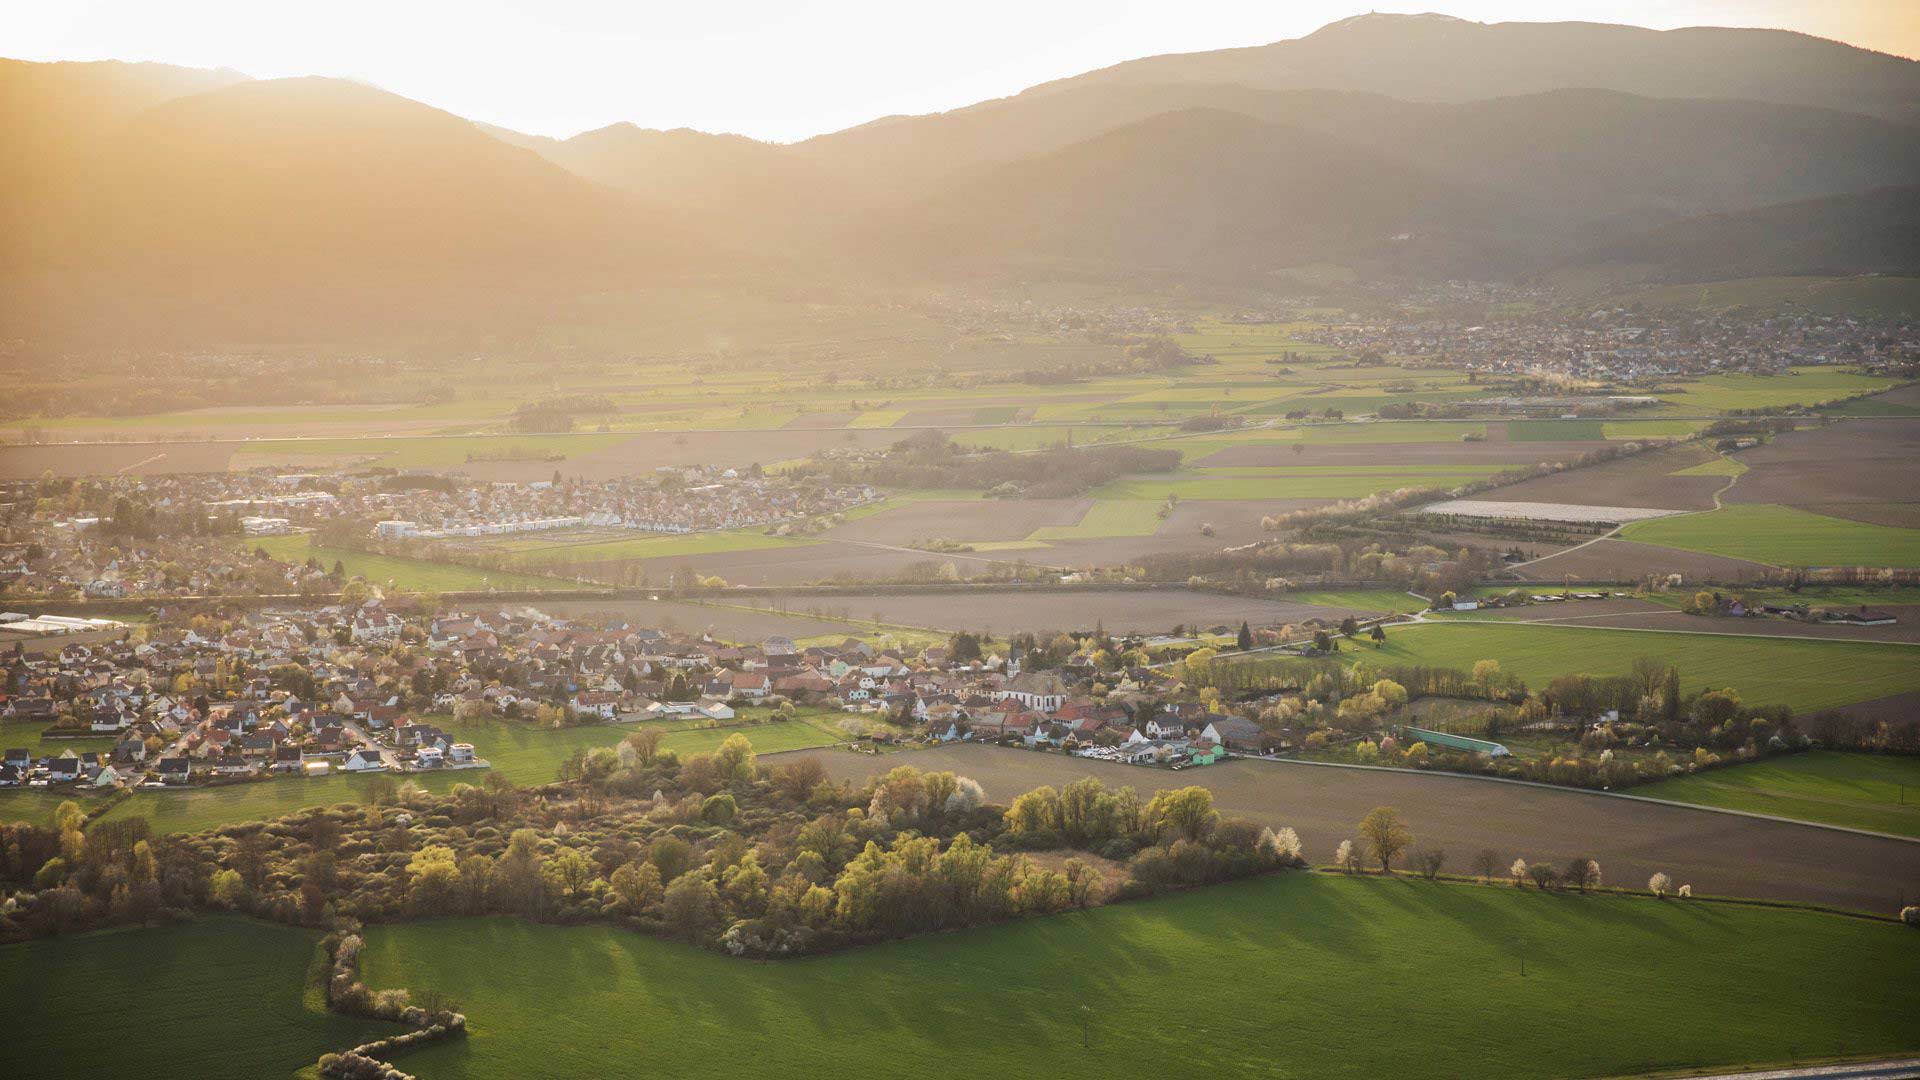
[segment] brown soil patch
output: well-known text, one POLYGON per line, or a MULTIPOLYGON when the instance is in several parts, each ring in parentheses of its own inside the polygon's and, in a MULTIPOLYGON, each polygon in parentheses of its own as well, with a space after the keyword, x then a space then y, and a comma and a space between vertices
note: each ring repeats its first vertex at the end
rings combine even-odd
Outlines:
POLYGON ((1334 621, 1363 612, 1282 601, 1219 595, 1184 589, 1140 591, 1069 590, 1004 592, 996 591, 849 594, 794 600, 788 610, 817 613, 830 618, 874 619, 895 624, 954 630, 964 629, 987 630, 999 635, 1028 630, 1092 630, 1098 623, 1111 633, 1165 634, 1176 625, 1237 627, 1243 620, 1257 626, 1297 623, 1314 618, 1334 621))
POLYGON ((1871 700, 1840 707, 1838 711, 1873 723, 1884 722, 1893 726, 1900 726, 1920 723, 1920 692, 1909 692, 1871 700))
POLYGON ((1557 582, 1571 575, 1575 580, 1634 582, 1653 574, 1681 573, 1686 581, 1757 582, 1773 570, 1762 564, 1710 554, 1609 538, 1586 546, 1568 550, 1512 571, 1523 580, 1557 582))
POLYGON ((1914 478, 1920 476, 1920 421, 1861 419, 1781 434, 1768 443, 1737 455, 1750 469, 1727 495, 1727 502, 1780 504, 1827 515, 1899 527, 1920 527, 1920 493, 1915 493, 1914 478))
POLYGON ((1509 442, 1490 439, 1480 443, 1385 443, 1369 445, 1326 445, 1275 443, 1228 447, 1194 463, 1206 467, 1264 467, 1367 465, 1530 465, 1543 462, 1570 461, 1607 444, 1599 442, 1509 442), (1297 454, 1292 446, 1303 447, 1297 454))
POLYGON ((1023 540, 1039 528, 1050 526, 1071 526, 1081 519, 1093 502, 1087 499, 1022 500, 985 499, 917 502, 887 509, 877 514, 835 527, 822 535, 834 539, 853 539, 901 545, 936 538, 973 541, 1023 540))
POLYGON ((49 471, 60 477, 124 474, 132 475, 225 472, 232 454, 243 444, 206 442, 62 445, 0 445, 0 479, 33 479, 49 471))
POLYGON ((1725 476, 1675 476, 1670 473, 1712 459, 1710 450, 1691 444, 1649 452, 1529 480, 1478 494, 1475 498, 1503 501, 1526 501, 1594 506, 1639 507, 1679 510, 1712 510, 1712 494, 1727 482, 1725 476))
POLYGON ((866 629, 838 620, 680 601, 618 600, 595 599, 543 601, 534 605, 552 615, 570 617, 604 616, 628 621, 637 626, 694 634, 709 632, 721 640, 754 644, 775 635, 799 638, 831 634, 859 634, 866 629))
POLYGON ((798 415, 782 426, 787 430, 810 430, 843 428, 859 414, 849 412, 809 412, 798 415))
POLYGON ((1042 785, 1061 786, 1083 776, 1096 776, 1112 787, 1131 786, 1142 793, 1188 785, 1209 787, 1221 812, 1297 830, 1312 862, 1329 862, 1339 840, 1355 838, 1355 825, 1375 805, 1399 808, 1421 846, 1448 851, 1451 870, 1462 870, 1477 851, 1492 849, 1503 867, 1517 857, 1560 864, 1582 854, 1600 861, 1608 883, 1636 887, 1655 872, 1665 872, 1699 892, 1817 903, 1888 913, 1920 891, 1920 844, 1707 811, 1682 805, 1611 798, 1603 795, 1412 772, 1371 771, 1275 762, 1239 761, 1174 773, 1049 754, 981 746, 952 746, 876 758, 834 750, 796 751, 817 758, 835 777, 859 780, 904 764, 970 776, 984 785, 991 800, 1002 803, 1042 785))

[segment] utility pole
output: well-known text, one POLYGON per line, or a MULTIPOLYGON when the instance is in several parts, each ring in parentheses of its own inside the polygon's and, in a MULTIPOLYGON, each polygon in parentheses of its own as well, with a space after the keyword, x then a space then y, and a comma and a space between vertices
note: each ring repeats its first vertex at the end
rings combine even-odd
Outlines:
POLYGON ((1083 1049, 1090 1049, 1090 1023, 1091 1011, 1090 1007, 1084 1004, 1080 1006, 1083 1024, 1083 1049))

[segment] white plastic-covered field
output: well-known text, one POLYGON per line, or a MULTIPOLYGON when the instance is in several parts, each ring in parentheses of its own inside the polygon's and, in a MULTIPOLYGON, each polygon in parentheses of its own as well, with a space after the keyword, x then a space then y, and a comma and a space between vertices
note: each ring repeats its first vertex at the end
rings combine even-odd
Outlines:
POLYGON ((1639 507, 1593 506, 1558 503, 1461 499, 1438 502, 1420 508, 1425 514, 1563 522, 1620 524, 1633 521, 1678 515, 1689 511, 1639 507))

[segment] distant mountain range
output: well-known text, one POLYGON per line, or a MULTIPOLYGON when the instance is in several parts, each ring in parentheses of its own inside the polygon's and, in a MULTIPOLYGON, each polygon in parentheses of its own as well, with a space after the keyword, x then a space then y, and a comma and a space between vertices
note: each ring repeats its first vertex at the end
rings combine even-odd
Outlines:
POLYGON ((1920 273, 1913 195, 1920 184, 1920 63, 1787 32, 1705 29, 1660 32, 1586 23, 1482 25, 1438 16, 1367 15, 1271 46, 1141 59, 940 115, 888 118, 793 145, 621 124, 559 140, 491 128, 362 84, 326 79, 251 80, 240 74, 141 64, 0 62, 0 283, 0 335, 35 338, 165 335, 185 341, 516 332, 538 322, 547 304, 678 280, 768 282, 799 273, 855 281, 1012 280, 1046 267, 1117 276, 1144 273, 1256 286, 1286 267, 1333 262, 1378 275, 1504 275, 1590 263, 1635 263, 1651 280, 1808 273, 1920 273))

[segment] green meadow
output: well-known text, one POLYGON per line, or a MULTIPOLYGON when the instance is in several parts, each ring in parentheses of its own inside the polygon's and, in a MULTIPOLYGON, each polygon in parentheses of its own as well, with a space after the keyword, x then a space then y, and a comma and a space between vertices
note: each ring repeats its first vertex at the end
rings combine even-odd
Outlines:
POLYGON ((391 556, 314 545, 310 534, 256 537, 234 542, 244 551, 265 550, 272 557, 290 562, 303 562, 311 556, 330 569, 338 561, 350 577, 362 577, 373 584, 405 590, 445 592, 499 590, 517 591, 578 589, 578 583, 565 579, 508 571, 495 571, 443 562, 391 556))
POLYGON ((1920 934, 1893 924, 1793 910, 1291 872, 1152 900, 776 963, 752 963, 611 928, 542 926, 495 918, 371 927, 361 973, 371 987, 438 988, 463 1005, 471 1035, 405 1055, 395 1063, 430 1080, 486 1080, 525 1076, 796 1078, 1013 1075, 1111 1080, 1128 1077, 1612 1076, 1652 1069, 1773 1062, 1816 1055, 1888 1053, 1919 1048, 1920 934), (1171 1016, 1155 1003, 1186 1002, 1171 1016))
POLYGON ((1621 533, 1626 540, 1717 554, 1780 566, 1850 566, 1901 567, 1920 566, 1920 530, 1891 527, 1836 518, 1773 504, 1733 504, 1716 511, 1630 523, 1621 533))
POLYGON ((1827 641, 1715 634, 1460 621, 1388 629, 1388 641, 1377 649, 1366 643, 1350 644, 1341 655, 1357 662, 1381 665, 1426 665, 1468 670, 1480 659, 1497 659, 1505 670, 1538 688, 1562 674, 1618 675, 1627 673, 1636 658, 1651 657, 1678 666, 1685 691, 1732 687, 1750 704, 1783 704, 1803 713, 1920 689, 1920 645, 1827 641))
POLYGON ((1633 788, 1632 794, 1920 838, 1920 759, 1827 751, 1811 751, 1790 756, 1732 766, 1633 788))
POLYGON ((0 1075, 17 1078, 145 1077, 154 1080, 256 1080, 289 1077, 324 1053, 403 1030, 396 1025, 328 1013, 309 986, 309 966, 319 954, 317 932, 227 917, 151 929, 115 931, 0 946, 0 995, 9 1023, 6 1037, 0 1040, 0 1075))

